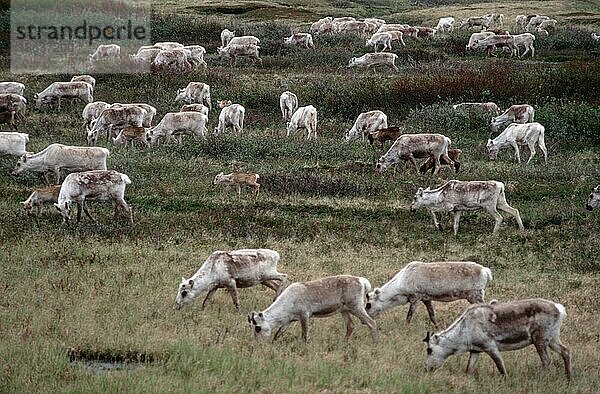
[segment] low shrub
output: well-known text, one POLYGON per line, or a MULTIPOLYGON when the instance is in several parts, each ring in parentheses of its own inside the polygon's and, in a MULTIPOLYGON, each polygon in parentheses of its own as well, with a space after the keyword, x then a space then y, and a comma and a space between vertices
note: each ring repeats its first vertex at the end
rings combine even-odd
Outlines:
MULTIPOLYGON (((296 170, 292 173, 287 174, 273 173, 261 175, 261 179, 269 186, 269 193, 284 196, 297 194, 314 197, 348 197, 371 196, 379 195, 382 188, 375 184, 371 178, 367 179, 355 175, 342 172, 329 172, 331 173, 308 169, 306 170, 296 170)), ((365 166, 369 173, 373 172, 372 166, 365 166)))
POLYGON ((575 142, 598 146, 600 145, 600 107, 586 103, 560 100, 552 100, 537 110, 535 120, 544 125, 546 130, 545 134, 547 138, 556 141, 567 143, 575 142))
POLYGON ((221 21, 216 18, 206 16, 202 17, 172 14, 153 14, 151 21, 152 40, 155 42, 162 41, 173 41, 188 44, 200 43, 208 48, 215 48, 220 45, 220 33, 226 27, 232 28, 231 25, 226 25, 225 21, 221 21))
POLYGON ((559 28, 552 32, 547 36, 540 34, 536 34, 536 41, 535 43, 536 49, 555 50, 593 50, 600 51, 600 42, 597 41, 591 38, 591 31, 571 26, 568 26, 563 28, 559 28))
POLYGON ((489 125, 491 114, 481 111, 454 110, 451 103, 441 103, 425 106, 421 106, 410 111, 405 122, 408 132, 440 133, 453 138, 453 143, 463 141, 466 139, 475 140, 480 140, 489 135, 489 125), (456 141, 454 137, 459 137, 456 141))
POLYGON ((182 147, 172 145, 165 148, 183 157, 194 157, 198 156, 223 162, 265 160, 291 157, 295 160, 300 160, 309 162, 346 160, 360 160, 364 158, 364 151, 357 145, 348 145, 348 149, 340 150, 338 144, 334 144, 328 139, 306 141, 303 137, 273 137, 257 139, 251 136, 238 137, 231 135, 222 135, 217 137, 210 137, 195 144, 182 147))

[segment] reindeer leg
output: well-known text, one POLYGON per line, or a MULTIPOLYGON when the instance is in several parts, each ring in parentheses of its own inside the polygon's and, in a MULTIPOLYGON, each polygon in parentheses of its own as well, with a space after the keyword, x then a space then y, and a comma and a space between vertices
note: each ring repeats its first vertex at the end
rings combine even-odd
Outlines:
POLYGON ((79 223, 81 219, 81 213, 83 202, 81 203, 76 203, 77 205, 77 216, 76 223, 79 223))
POLYGON ((410 304, 406 319, 406 323, 409 324, 412 318, 417 307, 417 300, 409 300, 410 304))
POLYGON ((354 328, 354 324, 352 320, 348 311, 345 311, 341 313, 346 323, 346 334, 345 339, 347 340, 350 338, 354 328))
POLYGON ((364 305, 361 304, 360 306, 356 307, 349 311, 353 315, 357 317, 361 322, 362 324, 366 325, 369 329, 374 342, 377 342, 378 340, 377 326, 375 320, 368 315, 364 308, 364 305))
POLYGON ((519 164, 521 163, 520 156, 520 151, 517 143, 516 142, 512 142, 511 144, 513 147, 515 151, 515 153, 516 159, 519 164))
POLYGON ((308 342, 309 336, 309 317, 303 314, 301 315, 300 316, 300 320, 302 331, 302 336, 305 342, 308 342))
POLYGON ((435 317, 435 313, 433 308, 432 301, 430 300, 426 301, 424 300, 421 302, 423 302, 427 309, 431 321, 436 327, 437 325, 436 319, 435 317))
POLYGON ((549 344, 550 348, 554 351, 560 354, 563 360, 566 374, 567 380, 571 380, 571 357, 570 350, 565 346, 561 342, 558 336, 553 338, 549 344))
POLYGON ((419 168, 417 163, 413 155, 411 154, 409 157, 410 160, 414 166, 416 170, 417 174, 419 174, 419 168))
POLYGON ((285 332, 289 326, 290 323, 288 323, 283 325, 277 330, 277 331, 273 339, 273 342, 279 338, 285 332))
POLYGON ((208 292, 202 304, 201 309, 204 309, 206 305, 213 297, 218 288, 219 287, 215 287, 208 291, 208 292))
POLYGON ((431 211, 432 217, 433 217, 434 225, 439 231, 443 231, 443 229, 441 225, 438 221, 435 212, 431 211))
POLYGON ((459 224, 462 211, 456 211, 454 214, 454 224, 453 226, 454 234, 456 237, 459 228, 459 224))
MULTIPOLYGON (((80 204, 83 206, 83 210, 86 215, 92 222, 96 222, 94 218, 91 215, 89 211, 85 200, 80 204)), ((80 212, 80 208, 78 205, 78 220, 79 222, 80 212)))
POLYGON ((467 364, 466 373, 470 374, 475 371, 474 370, 475 368, 480 355, 480 352, 475 351, 471 351, 469 355, 468 366, 467 364))
POLYGON ((237 310, 241 309, 240 308, 239 302, 237 289, 236 285, 235 280, 232 279, 230 283, 226 286, 228 289, 230 293, 233 303, 237 310))
POLYGON ((485 351, 492 359, 496 365, 501 375, 506 375, 506 371, 504 363, 500 353, 497 348, 491 348, 485 351))

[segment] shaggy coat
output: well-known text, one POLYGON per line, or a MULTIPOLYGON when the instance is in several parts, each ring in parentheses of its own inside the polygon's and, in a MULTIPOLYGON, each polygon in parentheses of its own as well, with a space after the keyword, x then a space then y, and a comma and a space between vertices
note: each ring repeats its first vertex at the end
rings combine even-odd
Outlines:
POLYGON ((306 342, 309 338, 309 318, 314 317, 326 317, 340 312, 346 322, 346 338, 350 338, 354 326, 350 315, 357 317, 361 322, 369 327, 374 340, 377 339, 376 323, 367 313, 364 308, 364 297, 371 287, 369 281, 365 278, 347 275, 339 275, 308 282, 297 282, 290 285, 281 294, 268 308, 261 312, 251 312, 248 316, 248 320, 256 336, 268 337, 276 330, 273 340, 277 339, 288 327, 294 321, 300 321, 302 328, 302 336, 306 342))
POLYGON ((495 181, 464 181, 452 180, 433 190, 419 188, 410 207, 410 211, 413 212, 420 208, 426 208, 431 212, 436 229, 443 230, 437 219, 436 213, 454 213, 454 235, 458 232, 460 217, 463 211, 485 209, 495 220, 495 225, 493 229, 493 235, 497 232, 503 220, 502 216, 498 213, 498 209, 509 213, 517 220, 520 230, 525 230, 518 210, 511 207, 507 203, 504 191, 504 183, 495 181))
POLYGON ((500 352, 521 349, 534 344, 542 363, 542 367, 547 367, 552 363, 548 353, 547 346, 562 356, 567 379, 571 378, 571 350, 560 341, 560 327, 567 313, 563 305, 544 299, 528 299, 511 302, 500 303, 493 301, 489 304, 479 304, 471 306, 454 322, 446 330, 432 335, 428 332, 424 340, 427 344, 427 356, 425 364, 427 370, 432 371, 440 367, 449 356, 462 353, 469 352, 469 359, 466 372, 471 373, 475 369, 480 353, 486 353, 492 358, 502 376, 506 374, 506 369, 500 352))
POLYGON ((238 288, 246 288, 261 284, 274 290, 277 298, 283 289, 286 281, 287 275, 277 272, 277 265, 280 259, 279 253, 269 249, 244 249, 229 251, 215 251, 210 255, 194 275, 187 279, 183 278, 179 286, 175 302, 174 309, 180 309, 200 295, 206 292, 207 294, 202 304, 203 310, 218 288, 227 288, 235 306, 239 311, 238 288))
POLYGON ((367 298, 366 310, 371 317, 375 318, 383 312, 390 309, 410 303, 406 320, 409 324, 419 301, 424 303, 428 311, 431 322, 437 325, 432 301, 448 302, 463 299, 471 303, 483 302, 487 282, 492 280, 492 275, 490 269, 473 262, 440 262, 426 263, 415 261, 408 264, 389 281, 380 288, 375 288, 373 292, 368 293, 367 298))

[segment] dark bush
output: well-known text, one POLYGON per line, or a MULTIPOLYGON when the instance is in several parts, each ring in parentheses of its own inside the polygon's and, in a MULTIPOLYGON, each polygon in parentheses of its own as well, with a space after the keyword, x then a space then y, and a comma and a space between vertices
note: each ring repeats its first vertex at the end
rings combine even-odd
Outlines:
POLYGON ((600 146, 600 106, 570 101, 551 100, 550 102, 542 106, 536 113, 536 120, 545 126, 545 134, 547 138, 555 141, 567 143, 576 142, 600 146))
POLYGON ((465 101, 482 101, 487 100, 511 102, 515 100, 535 102, 544 97, 573 98, 594 103, 599 98, 600 76, 600 65, 596 63, 572 62, 552 66, 498 59, 476 65, 465 63, 457 66, 453 63, 435 63, 413 72, 395 82, 392 87, 391 97, 399 105, 431 104, 440 100, 465 101))
POLYGON ((448 136, 452 138, 452 146, 460 146, 467 140, 473 140, 480 141, 486 139, 489 135, 489 126, 491 115, 488 113, 480 111, 474 111, 454 110, 451 103, 440 103, 426 106, 421 106, 411 110, 406 119, 405 123, 409 132, 440 133, 448 136))
POLYGON ((248 136, 239 137, 231 135, 223 135, 218 137, 211 137, 192 145, 188 145, 183 148, 172 146, 165 147, 165 149, 172 150, 174 154, 181 155, 185 158, 199 156, 224 162, 275 159, 287 157, 292 157, 296 160, 311 162, 334 160, 362 160, 363 155, 357 145, 348 145, 348 149, 340 150, 338 144, 332 144, 330 140, 314 140, 306 141, 304 136, 282 137, 273 137, 258 139, 248 136))
POLYGON ((557 50, 567 50, 571 51, 576 50, 600 50, 600 42, 597 41, 591 38, 591 31, 571 26, 566 26, 568 27, 556 29, 556 31, 551 31, 549 35, 545 36, 540 34, 536 34, 536 49, 557 50))
POLYGON ((316 197, 330 196, 331 197, 345 197, 372 196, 380 194, 380 187, 374 184, 371 179, 366 179, 342 172, 324 173, 313 170, 296 171, 292 174, 266 174, 261 177, 269 187, 269 192, 275 194, 284 196, 292 194, 298 194, 316 197))
POLYGON ((206 16, 202 17, 184 15, 168 14, 156 14, 152 16, 151 23, 152 40, 155 42, 162 41, 174 41, 189 44, 201 43, 206 47, 216 48, 220 43, 220 34, 223 29, 225 24, 215 18, 206 16))

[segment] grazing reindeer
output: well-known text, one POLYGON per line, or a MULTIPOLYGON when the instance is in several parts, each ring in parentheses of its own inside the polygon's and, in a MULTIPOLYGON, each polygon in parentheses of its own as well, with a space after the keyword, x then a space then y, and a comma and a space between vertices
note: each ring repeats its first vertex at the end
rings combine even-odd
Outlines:
POLYGON ((481 352, 485 352, 492 358, 501 374, 506 376, 506 369, 500 352, 521 349, 533 344, 539 354, 543 367, 549 366, 551 362, 547 347, 560 354, 563 360, 567 379, 571 379, 571 350, 560 342, 560 328, 563 320, 566 316, 566 311, 563 305, 544 299, 528 299, 511 302, 500 303, 494 300, 488 304, 478 304, 471 306, 445 330, 436 334, 428 333, 424 340, 427 344, 426 370, 432 371, 440 367, 449 356, 466 352, 470 353, 466 373, 473 372, 481 352))
POLYGON ((258 181, 259 175, 255 173, 248 173, 234 172, 226 175, 222 172, 215 176, 213 181, 213 185, 222 184, 226 185, 228 187, 234 185, 236 186, 238 194, 238 199, 241 195, 241 186, 246 185, 253 189, 253 193, 255 197, 259 195, 260 184, 256 182, 258 181))

